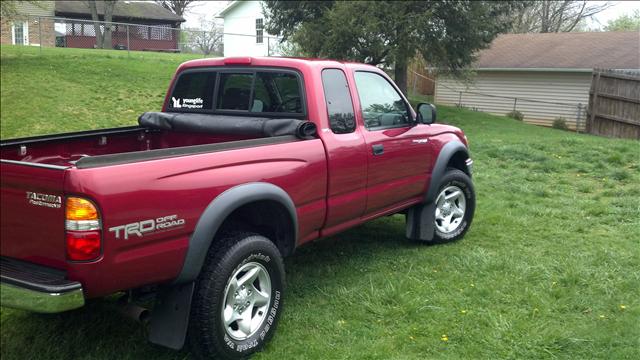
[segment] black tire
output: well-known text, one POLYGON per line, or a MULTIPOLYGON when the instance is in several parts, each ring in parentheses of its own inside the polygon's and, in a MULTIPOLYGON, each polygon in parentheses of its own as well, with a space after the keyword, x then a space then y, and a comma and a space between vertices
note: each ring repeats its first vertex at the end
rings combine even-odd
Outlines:
MULTIPOLYGON (((244 232, 239 232, 222 236, 209 250, 205 263, 197 280, 191 311, 188 336, 188 340, 192 351, 199 359, 242 359, 261 349, 273 335, 282 309, 282 297, 284 293, 285 272, 282 257, 276 246, 268 239, 260 235, 244 232), (259 267, 256 263, 262 267, 261 274, 268 273, 270 280, 270 296, 267 302, 265 313, 259 312, 264 317, 258 328, 244 339, 236 339, 229 335, 230 328, 239 324, 238 320, 228 328, 224 323, 222 312, 225 302, 224 295, 232 276, 237 275, 236 279, 242 279, 242 269, 247 266, 259 267)), ((256 309, 252 303, 251 313, 258 314, 256 309)), ((232 312, 236 313, 234 304, 232 312)))
MULTIPOLYGON (((465 203, 465 210, 459 225, 451 231, 446 232, 439 229, 438 219, 435 219, 436 223, 433 242, 440 243, 452 242, 463 238, 470 227, 473 219, 476 203, 474 187, 471 179, 467 174, 460 170, 453 168, 448 168, 445 174, 442 178, 434 201, 437 201, 438 196, 447 188, 456 187, 463 191, 465 203)), ((436 203, 436 212, 438 211, 436 203)))

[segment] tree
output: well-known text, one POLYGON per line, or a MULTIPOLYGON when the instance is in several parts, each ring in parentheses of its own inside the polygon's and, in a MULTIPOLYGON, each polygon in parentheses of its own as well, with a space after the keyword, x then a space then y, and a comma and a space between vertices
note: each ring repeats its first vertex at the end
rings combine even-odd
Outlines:
MULTIPOLYGON (((18 0, 2 0, 0 3, 0 17, 3 19, 11 18, 18 15, 17 6, 18 0)), ((37 1, 33 0, 23 1, 21 2, 25 2, 30 3, 38 7, 43 8, 42 4, 37 1)))
POLYGON ((0 2, 0 17, 4 19, 12 17, 16 15, 17 13, 16 5, 17 1, 13 0, 6 0, 0 2))
POLYGON ((108 0, 100 1, 103 5, 104 10, 103 15, 104 23, 101 25, 97 8, 96 0, 89 0, 88 4, 91 14, 96 35, 96 48, 108 49, 112 47, 112 29, 111 25, 114 7, 117 0, 108 0), (103 27, 105 31, 101 31, 103 27))
POLYGON ((584 0, 580 1, 574 0, 543 0, 539 1, 526 1, 523 6, 515 11, 512 16, 513 22, 512 32, 517 33, 538 33, 567 32, 579 30, 584 30, 585 21, 588 19, 612 6, 610 2, 600 3, 595 3, 584 0))
POLYGON ((187 45, 206 55, 209 55, 214 52, 221 52, 223 33, 222 29, 217 24, 215 21, 209 21, 204 17, 200 17, 200 29, 189 29, 189 31, 183 33, 188 34, 187 45))
POLYGON ((640 31, 640 10, 636 9, 631 15, 626 14, 619 17, 613 20, 610 20, 604 28, 605 31, 640 31))
POLYGON ((170 11, 179 16, 183 16, 186 11, 187 11, 194 1, 195 0, 153 0, 158 4, 162 6, 166 9, 170 11))
POLYGON ((516 5, 512 2, 466 1, 317 1, 295 2, 268 0, 263 7, 267 20, 266 29, 268 33, 282 35, 282 41, 290 41, 299 45, 302 51, 310 56, 354 60, 375 65, 394 66, 395 80, 400 89, 406 93, 408 60, 419 52, 429 64, 457 73, 475 60, 474 52, 488 46, 498 33, 509 28, 509 21, 499 21, 516 5))

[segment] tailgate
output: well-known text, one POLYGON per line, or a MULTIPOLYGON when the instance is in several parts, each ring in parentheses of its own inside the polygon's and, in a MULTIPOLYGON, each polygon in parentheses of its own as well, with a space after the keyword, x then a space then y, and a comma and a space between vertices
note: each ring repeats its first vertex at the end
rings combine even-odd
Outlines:
POLYGON ((63 189, 65 172, 64 168, 42 167, 16 163, 10 163, 2 161, 0 171, 0 231, 1 243, 0 255, 52 267, 65 268, 65 236, 64 221, 65 215, 63 189))

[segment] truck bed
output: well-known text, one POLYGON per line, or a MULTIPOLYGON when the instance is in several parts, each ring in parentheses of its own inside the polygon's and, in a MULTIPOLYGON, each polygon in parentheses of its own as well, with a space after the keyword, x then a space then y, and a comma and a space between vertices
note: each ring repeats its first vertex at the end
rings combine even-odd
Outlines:
MULTIPOLYGON (((166 152, 160 152, 156 150, 173 149, 201 145, 212 145, 232 142, 239 146, 242 140, 258 139, 256 136, 237 135, 208 134, 192 132, 180 132, 152 129, 135 126, 128 127, 33 137, 7 140, 0 142, 0 157, 3 161, 32 163, 54 167, 70 167, 79 163, 96 163, 96 157, 103 159, 107 155, 122 155, 130 153, 139 153, 153 152, 157 155, 171 155, 166 152)), ((247 142, 245 146, 251 146, 253 142, 247 142)), ((113 162, 115 156, 109 158, 113 162)))

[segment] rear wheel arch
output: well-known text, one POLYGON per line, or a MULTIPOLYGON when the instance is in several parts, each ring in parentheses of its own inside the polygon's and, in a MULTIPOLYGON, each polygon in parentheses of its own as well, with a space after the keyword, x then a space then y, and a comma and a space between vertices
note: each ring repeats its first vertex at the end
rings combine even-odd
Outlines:
POLYGON ((189 241, 189 245, 182 269, 173 284, 180 284, 192 281, 197 277, 204 263, 209 247, 223 231, 241 230, 257 232, 274 242, 283 255, 290 254, 295 247, 298 235, 298 225, 295 205, 287 193, 281 188, 273 184, 262 182, 255 182, 235 186, 225 191, 214 199, 207 207, 201 216, 189 241))

